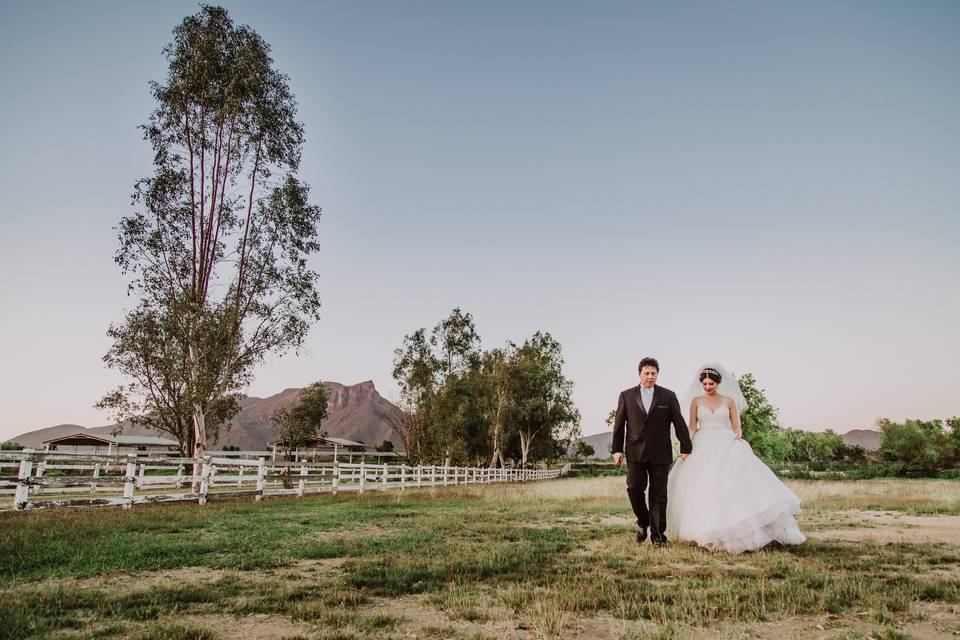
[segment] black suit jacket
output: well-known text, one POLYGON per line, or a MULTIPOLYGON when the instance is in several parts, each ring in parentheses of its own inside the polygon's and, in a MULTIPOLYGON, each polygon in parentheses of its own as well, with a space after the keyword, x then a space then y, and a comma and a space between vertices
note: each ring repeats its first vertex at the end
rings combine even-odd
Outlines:
POLYGON ((670 427, 672 423, 681 447, 681 453, 691 453, 692 447, 687 425, 682 415, 676 395, 668 389, 655 385, 650 414, 644 410, 639 386, 625 390, 620 393, 613 432, 612 453, 625 452, 629 463, 648 462, 658 464, 670 464, 673 460, 673 455, 670 437, 670 427))

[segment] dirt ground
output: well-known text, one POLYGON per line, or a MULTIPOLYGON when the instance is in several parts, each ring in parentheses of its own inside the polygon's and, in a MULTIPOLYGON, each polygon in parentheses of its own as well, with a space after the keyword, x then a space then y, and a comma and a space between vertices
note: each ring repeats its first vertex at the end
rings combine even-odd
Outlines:
POLYGON ((915 516, 892 512, 860 511, 844 513, 845 517, 855 516, 865 524, 862 528, 849 527, 834 529, 823 529, 813 532, 810 536, 821 539, 856 541, 868 541, 880 543, 940 543, 960 546, 960 516, 915 516))

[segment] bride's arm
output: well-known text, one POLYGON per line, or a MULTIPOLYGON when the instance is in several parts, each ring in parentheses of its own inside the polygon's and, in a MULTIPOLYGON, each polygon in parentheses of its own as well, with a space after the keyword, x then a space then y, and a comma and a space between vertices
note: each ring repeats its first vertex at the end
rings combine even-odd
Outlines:
POLYGON ((742 427, 739 413, 735 404, 731 398, 727 398, 733 429, 738 439, 742 438, 742 427))
POLYGON ((696 399, 691 400, 690 412, 689 433, 691 438, 694 436, 698 428, 697 409, 697 403, 696 399))

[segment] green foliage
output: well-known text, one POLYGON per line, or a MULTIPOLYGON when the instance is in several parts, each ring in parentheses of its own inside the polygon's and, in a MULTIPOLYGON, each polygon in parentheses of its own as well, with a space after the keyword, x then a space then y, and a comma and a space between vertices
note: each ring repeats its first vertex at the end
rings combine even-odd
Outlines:
POLYGON ((783 431, 782 437, 787 441, 789 447, 786 459, 797 462, 812 462, 816 463, 825 462, 836 459, 838 454, 844 446, 842 437, 830 430, 819 433, 793 429, 783 431))
POLYGON ((841 443, 834 453, 833 460, 837 462, 850 462, 861 463, 867 461, 867 454, 865 448, 859 445, 848 445, 841 443))
MULTIPOLYGON (((194 403, 197 393, 202 395, 209 392, 210 377, 202 375, 192 382, 188 343, 183 339, 180 318, 185 308, 180 304, 159 305, 145 302, 127 314, 123 323, 109 327, 108 335, 114 342, 103 360, 108 366, 134 381, 107 394, 97 402, 96 407, 111 412, 116 420, 167 433, 179 442, 180 453, 185 457, 192 456, 196 437, 193 419, 194 403)), ((205 401, 205 435, 215 443, 221 431, 229 428, 229 421, 240 409, 236 394, 222 393, 205 401)), ((210 337, 220 346, 208 349, 207 364, 214 368, 226 358, 225 342, 215 338, 216 332, 210 337)), ((217 322, 206 313, 203 325, 210 329, 217 322)))
POLYGON ((595 455, 595 450, 593 446, 581 440, 577 442, 575 453, 575 457, 584 459, 591 457, 595 455))
POLYGON ((504 348, 481 351, 480 340, 471 315, 456 308, 430 332, 420 329, 405 337, 402 346, 395 351, 393 374, 400 387, 404 415, 395 428, 411 461, 446 462, 461 464, 503 463, 505 455, 525 462, 528 458, 549 459, 562 456, 579 430, 579 414, 572 402, 572 383, 563 374, 562 348, 549 334, 538 332, 519 346, 509 341, 504 348))
POLYGON ((952 468, 960 462, 956 445, 959 438, 960 420, 953 418, 945 422, 941 420, 907 420, 900 424, 887 419, 880 419, 879 424, 882 434, 879 454, 886 460, 900 464, 897 475, 905 475, 911 472, 928 474, 952 468))
POLYGON ((477 434, 481 429, 484 416, 483 390, 478 372, 481 362, 480 341, 471 315, 456 308, 427 335, 426 329, 420 329, 405 337, 402 346, 395 351, 393 374, 400 386, 404 415, 402 423, 395 427, 410 460, 446 463, 458 463, 473 461, 480 456, 477 434))
POLYGON ((318 381, 299 391, 298 401, 296 405, 281 409, 270 418, 272 430, 277 439, 288 455, 293 449, 310 445, 319 437, 323 437, 325 433, 320 430, 322 422, 327 416, 328 408, 328 394, 322 383, 318 381))
POLYGON ((579 436, 580 415, 572 400, 573 383, 563 374, 562 346, 548 333, 538 332, 513 351, 513 373, 510 386, 511 416, 515 429, 516 437, 508 442, 508 456, 514 449, 524 466, 531 457, 538 459, 555 459, 563 455, 569 448, 571 441, 579 436))
POLYGON ((746 373, 738 379, 739 386, 747 402, 747 406, 740 414, 743 437, 750 444, 757 456, 768 462, 784 460, 789 456, 790 444, 781 436, 777 415, 777 411, 768 400, 763 389, 759 388, 756 380, 752 374, 746 373))
POLYGON ((381 452, 392 452, 394 449, 394 445, 392 441, 388 439, 384 439, 381 444, 375 447, 376 451, 381 452))
POLYGON ((0 444, 0 450, 23 450, 24 446, 19 443, 15 441, 7 441, 0 444))
POLYGON ((954 417, 945 421, 946 425, 949 429, 948 436, 948 441, 953 457, 960 462, 960 417, 954 417))
POLYGON ((824 463, 846 460, 863 460, 866 454, 862 447, 846 447, 841 436, 830 430, 819 433, 796 429, 782 429, 779 424, 776 409, 768 400, 763 389, 759 388, 753 375, 748 373, 737 380, 747 401, 747 406, 741 414, 743 436, 750 444, 756 454, 767 463, 784 462, 824 463))

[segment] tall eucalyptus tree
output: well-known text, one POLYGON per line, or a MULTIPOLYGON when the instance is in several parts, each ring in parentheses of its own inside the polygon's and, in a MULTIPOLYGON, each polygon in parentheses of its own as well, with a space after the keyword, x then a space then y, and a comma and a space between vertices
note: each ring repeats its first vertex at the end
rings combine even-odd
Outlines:
POLYGON ((121 388, 104 399, 120 409, 124 403, 147 415, 186 407, 192 429, 193 456, 202 456, 207 443, 209 418, 226 397, 248 384, 254 366, 270 353, 279 353, 301 346, 311 325, 319 318, 320 303, 316 288, 317 277, 306 261, 319 248, 316 233, 321 209, 309 201, 309 187, 297 178, 304 137, 302 124, 296 120, 296 102, 285 75, 275 69, 269 46, 251 27, 235 25, 224 8, 204 5, 173 30, 173 41, 163 49, 169 68, 164 81, 150 83, 156 106, 142 132, 153 150, 153 175, 136 182, 133 200, 135 212, 120 221, 116 262, 132 279, 129 290, 139 304, 121 325, 110 328, 115 344, 105 360, 114 367, 125 358, 140 367, 167 367, 180 397, 173 403, 161 385, 146 395, 143 385, 121 388), (131 320, 146 317, 165 327, 166 358, 148 352, 140 363, 131 336, 131 320))

